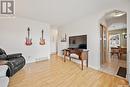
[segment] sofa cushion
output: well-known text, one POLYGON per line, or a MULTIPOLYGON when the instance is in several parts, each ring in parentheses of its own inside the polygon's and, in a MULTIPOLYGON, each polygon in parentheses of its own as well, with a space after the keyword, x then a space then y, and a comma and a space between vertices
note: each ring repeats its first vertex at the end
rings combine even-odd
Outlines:
POLYGON ((13 54, 7 55, 7 59, 17 58, 22 56, 22 53, 15 53, 17 54, 13 54))
POLYGON ((3 77, 7 76, 6 75, 6 74, 8 67, 7 65, 0 65, 0 78, 3 77))
POLYGON ((0 47, 0 60, 5 60, 7 56, 6 52, 2 49, 0 47))
POLYGON ((0 60, 6 60, 7 59, 7 55, 6 54, 2 54, 1 56, 0 54, 0 60))
POLYGON ((0 47, 0 55, 5 54, 7 53, 2 49, 0 47))
POLYGON ((8 77, 0 77, 0 87, 8 87, 9 79, 8 77))

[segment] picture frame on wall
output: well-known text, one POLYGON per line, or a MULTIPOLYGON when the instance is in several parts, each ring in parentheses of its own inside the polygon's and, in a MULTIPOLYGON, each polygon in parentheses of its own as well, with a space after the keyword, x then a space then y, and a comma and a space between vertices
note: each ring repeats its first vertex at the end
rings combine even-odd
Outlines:
POLYGON ((67 35, 65 33, 63 37, 61 37, 61 42, 66 42, 67 40, 67 35))
POLYGON ((120 34, 116 34, 114 35, 110 35, 110 39, 109 37, 110 43, 110 47, 116 47, 120 46, 120 34))

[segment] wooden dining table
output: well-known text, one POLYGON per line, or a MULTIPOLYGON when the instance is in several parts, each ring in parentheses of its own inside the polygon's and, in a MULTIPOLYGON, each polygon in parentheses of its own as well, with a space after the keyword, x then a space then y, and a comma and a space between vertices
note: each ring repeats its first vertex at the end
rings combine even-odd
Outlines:
MULTIPOLYGON (((69 57, 70 60, 70 62, 72 57, 69 55, 74 54, 78 55, 79 58, 77 59, 80 60, 81 61, 82 71, 83 69, 83 64, 84 66, 83 61, 86 60, 86 65, 88 68, 88 53, 89 51, 88 50, 84 51, 80 49, 72 48, 70 48, 62 50, 63 52, 64 58, 64 62, 66 62, 66 57, 69 57)), ((78 58, 74 58, 76 59, 78 58)))
POLYGON ((119 47, 115 48, 117 47, 112 47, 111 50, 111 55, 112 57, 115 53, 117 55, 120 60, 123 54, 127 54, 127 48, 123 48, 119 47))

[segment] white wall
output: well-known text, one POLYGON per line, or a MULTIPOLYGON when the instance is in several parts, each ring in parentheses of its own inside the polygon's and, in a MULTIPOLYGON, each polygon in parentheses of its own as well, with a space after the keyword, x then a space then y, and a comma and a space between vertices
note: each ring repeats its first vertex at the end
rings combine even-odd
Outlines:
MULTIPOLYGON (((128 73, 129 85, 130 83, 130 9, 128 9, 127 20, 127 25, 128 29, 127 30, 128 34, 127 38, 128 36, 127 43, 127 48, 128 46, 127 53, 128 51, 127 60, 128 62, 127 63, 128 67, 127 65, 128 69, 126 70, 128 70, 127 75, 128 73)), ((130 8, 130 4, 128 7, 130 8)))
MULTIPOLYGON (((99 68, 99 59, 98 59, 100 55, 98 54, 100 54, 99 49, 99 33, 98 29, 97 20, 96 16, 92 15, 93 16, 84 17, 86 18, 76 21, 76 22, 61 28, 60 31, 61 32, 63 33, 61 34, 67 33, 68 38, 69 37, 70 36, 79 35, 83 35, 87 34, 87 39, 88 37, 87 42, 87 47, 89 51, 90 49, 89 54, 89 65, 88 63, 89 67, 91 67, 97 69, 99 68)), ((64 43, 64 47, 66 48, 68 47, 68 39, 67 38, 67 42, 65 43, 64 43), (67 44, 66 46, 65 44, 66 44, 67 44)), ((63 48, 63 46, 61 46, 61 45, 59 46, 63 48)), ((62 50, 60 48, 58 49, 62 50)), ((63 45, 63 43, 61 44, 63 45)))
POLYGON ((57 51, 57 38, 58 32, 57 28, 51 28, 50 33, 50 41, 51 43, 50 44, 51 54, 55 54, 57 51))
MULTIPOLYGON (((94 14, 88 14, 84 17, 83 17, 80 19, 74 22, 61 27, 60 28, 60 34, 61 34, 62 31, 62 34, 67 33, 68 36, 74 35, 78 35, 87 34, 88 36, 88 49, 90 50, 89 55, 89 60, 88 58, 89 65, 88 63, 89 67, 91 67, 95 69, 99 69, 100 67, 100 34, 99 36, 100 32, 99 29, 100 31, 99 23, 100 25, 100 20, 105 14, 106 13, 116 9, 119 10, 127 12, 128 16, 128 31, 130 35, 130 29, 129 31, 130 23, 130 15, 129 17, 130 12, 128 6, 129 8, 128 4, 130 4, 130 3, 122 2, 121 3, 120 1, 116 3, 116 6, 114 3, 107 8, 104 7, 102 11, 100 13, 100 11, 94 14)), ((64 45, 60 44, 62 42, 59 42, 59 54, 60 54, 63 47, 64 46, 68 47, 68 42, 64 43, 64 45)), ((128 51, 130 51, 130 47, 129 45, 128 51)), ((130 59, 130 56, 127 58, 130 59)), ((59 35, 60 38, 61 35, 60 35, 59 35)), ((130 38, 129 36, 128 40, 130 38)), ((130 67, 130 64, 129 65, 130 67)))
POLYGON ((17 17, 18 18, 6 18, 0 19, 0 48, 2 48, 8 53, 6 54, 19 53, 23 53, 23 56, 26 58, 27 62, 27 63, 32 62, 34 62, 38 60, 42 60, 50 58, 50 31, 49 26, 48 24, 35 21, 28 19, 21 18, 17 17), (25 39, 27 36, 27 28, 30 27, 31 31, 31 35, 33 42, 32 46, 26 46, 25 43, 25 39), (44 29, 44 37, 46 41, 46 45, 43 46, 39 45, 39 40, 41 36, 41 30, 44 29))

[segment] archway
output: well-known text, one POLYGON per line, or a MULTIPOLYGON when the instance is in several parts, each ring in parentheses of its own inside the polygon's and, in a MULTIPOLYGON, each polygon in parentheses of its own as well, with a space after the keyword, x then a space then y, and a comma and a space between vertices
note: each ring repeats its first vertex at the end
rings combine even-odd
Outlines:
POLYGON ((126 38, 127 34, 127 13, 123 11, 117 10, 113 10, 111 11, 110 11, 106 13, 105 14, 101 19, 100 22, 100 61, 101 71, 108 73, 109 73, 116 76, 118 75, 122 77, 126 78, 127 58, 127 36, 126 38), (126 55, 125 56, 125 57, 122 56, 126 55), (118 74, 120 73, 121 75, 118 74))

